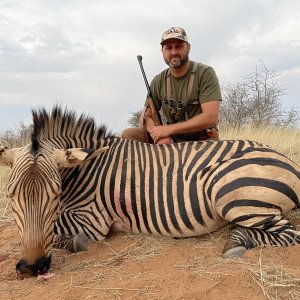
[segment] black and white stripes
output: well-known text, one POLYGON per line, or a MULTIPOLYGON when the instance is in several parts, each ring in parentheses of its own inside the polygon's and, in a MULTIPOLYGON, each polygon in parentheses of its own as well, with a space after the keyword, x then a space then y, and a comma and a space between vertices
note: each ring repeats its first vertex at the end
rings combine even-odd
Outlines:
MULTIPOLYGON (((243 226, 260 228, 259 224, 269 223, 267 218, 272 214, 277 215, 294 207, 299 201, 299 169, 297 165, 282 155, 268 147, 251 141, 192 142, 172 145, 156 145, 144 144, 118 138, 103 139, 104 146, 108 145, 109 149, 98 159, 91 162, 82 169, 80 175, 73 171, 73 178, 77 178, 80 183, 85 176, 83 171, 90 174, 96 173, 92 180, 88 179, 86 189, 89 193, 96 195, 96 200, 103 211, 107 212, 104 225, 98 228, 101 235, 105 237, 112 223, 118 223, 123 230, 142 233, 178 237, 195 236, 216 230, 229 222, 234 222, 243 226), (291 178, 296 182, 292 187, 280 177, 284 173, 287 178, 291 178), (275 192, 277 197, 271 199, 275 192), (252 219, 254 224, 248 224, 252 219), (252 211, 248 215, 247 210, 252 211)), ((61 225, 58 221, 58 233, 74 233, 71 229, 67 230, 59 229, 61 225)), ((76 198, 76 202, 85 202, 86 194, 82 192, 82 198, 76 198)), ((95 239, 87 227, 83 229, 90 238, 95 239)), ((78 190, 77 183, 72 180, 72 190, 78 190)), ((70 200, 66 200, 68 206, 72 206, 70 200)))
POLYGON ((300 169, 298 165, 281 154, 267 146, 251 141, 238 140, 191 142, 166 145, 145 144, 116 137, 107 133, 106 127, 95 128, 94 120, 83 115, 76 119, 75 113, 55 107, 50 115, 42 109, 33 113, 34 128, 31 145, 18 149, 8 149, 0 146, 0 163, 12 166, 13 171, 8 186, 13 202, 13 211, 25 249, 27 260, 35 260, 31 257, 50 256, 52 240, 58 248, 60 241, 70 249, 79 249, 78 245, 72 244, 72 237, 85 236, 92 240, 103 240, 113 227, 129 232, 179 237, 188 237, 202 235, 216 230, 231 222, 237 225, 224 249, 225 255, 229 254, 240 255, 240 250, 260 245, 288 245, 299 242, 299 234, 287 220, 283 219, 282 214, 292 209, 299 204, 300 194, 300 169), (31 256, 27 253, 38 253, 31 256))

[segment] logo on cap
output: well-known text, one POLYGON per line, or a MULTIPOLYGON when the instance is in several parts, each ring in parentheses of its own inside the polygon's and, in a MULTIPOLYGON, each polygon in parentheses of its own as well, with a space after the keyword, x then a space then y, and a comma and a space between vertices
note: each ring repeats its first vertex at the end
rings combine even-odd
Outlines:
POLYGON ((178 39, 183 41, 188 42, 188 38, 184 29, 179 27, 173 27, 164 32, 162 36, 161 45, 167 40, 170 39, 178 39))

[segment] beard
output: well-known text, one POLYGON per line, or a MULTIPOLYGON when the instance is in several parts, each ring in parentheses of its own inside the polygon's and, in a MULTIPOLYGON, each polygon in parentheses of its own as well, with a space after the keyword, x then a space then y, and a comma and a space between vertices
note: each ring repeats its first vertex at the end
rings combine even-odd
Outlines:
POLYGON ((172 68, 179 68, 186 64, 188 62, 189 58, 189 56, 187 55, 181 56, 177 55, 170 58, 164 58, 165 61, 168 66, 172 68))

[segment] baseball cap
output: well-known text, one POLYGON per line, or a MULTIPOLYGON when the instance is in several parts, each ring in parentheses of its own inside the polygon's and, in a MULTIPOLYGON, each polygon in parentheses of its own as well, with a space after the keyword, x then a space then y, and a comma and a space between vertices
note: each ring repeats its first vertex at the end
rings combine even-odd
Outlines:
POLYGON ((181 40, 187 42, 188 42, 188 38, 184 29, 179 27, 171 27, 171 28, 164 32, 162 36, 161 43, 159 44, 163 45, 164 42, 169 39, 176 39, 181 40))

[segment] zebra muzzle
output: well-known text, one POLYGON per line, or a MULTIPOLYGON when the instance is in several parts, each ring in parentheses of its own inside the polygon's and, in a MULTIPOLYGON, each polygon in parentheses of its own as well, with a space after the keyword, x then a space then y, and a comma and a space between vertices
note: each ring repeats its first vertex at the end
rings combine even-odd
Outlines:
POLYGON ((17 273, 22 274, 33 275, 37 275, 46 273, 49 269, 51 264, 51 256, 47 257, 42 257, 38 259, 36 263, 32 264, 28 264, 26 260, 22 259, 16 264, 16 269, 17 273))

